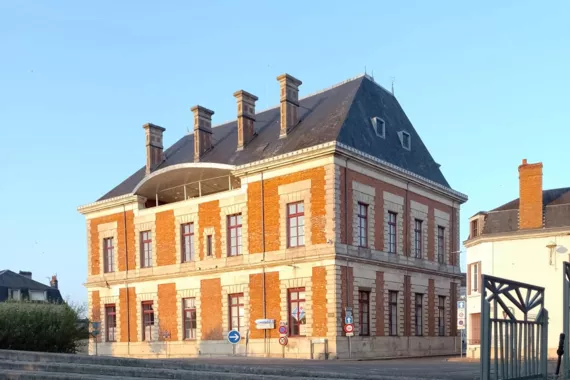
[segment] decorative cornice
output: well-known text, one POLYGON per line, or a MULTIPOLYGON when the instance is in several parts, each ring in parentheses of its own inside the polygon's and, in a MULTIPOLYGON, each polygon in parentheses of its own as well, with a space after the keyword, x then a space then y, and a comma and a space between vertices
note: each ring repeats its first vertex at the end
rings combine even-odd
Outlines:
POLYGON ((527 230, 521 230, 505 233, 499 233, 480 235, 476 238, 465 240, 462 244, 467 248, 469 248, 482 243, 500 241, 517 240, 537 238, 547 237, 551 236, 570 235, 570 226, 564 226, 566 227, 546 228, 527 230))
POLYGON ((78 207, 77 209, 81 214, 85 215, 93 212, 111 208, 113 207, 146 201, 145 198, 131 193, 95 202, 78 207))

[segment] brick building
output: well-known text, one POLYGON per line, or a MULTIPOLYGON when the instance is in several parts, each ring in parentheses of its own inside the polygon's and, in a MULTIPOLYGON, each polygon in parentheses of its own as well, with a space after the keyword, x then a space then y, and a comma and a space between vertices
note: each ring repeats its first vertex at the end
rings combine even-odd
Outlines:
POLYGON ((239 354, 301 358, 348 357, 349 343, 341 328, 346 306, 353 308, 356 331, 350 342, 352 357, 406 356, 452 353, 456 343, 455 308, 461 276, 459 265, 459 207, 468 197, 452 189, 393 95, 364 75, 303 98, 299 98, 300 81, 287 74, 279 76, 280 106, 259 112, 254 109, 257 97, 244 91, 235 92, 238 119, 212 128, 213 111, 200 106, 193 106, 194 130, 163 152, 163 128, 146 123, 146 165, 97 201, 78 208, 87 219, 89 312, 92 319, 101 321, 103 328, 98 347, 100 353, 144 357, 210 355, 239 354), (287 321, 290 337, 287 347, 279 346, 278 322, 287 321), (238 328, 244 338, 235 348, 226 339, 230 330, 238 328), (277 328, 266 330, 257 329, 257 319, 274 319, 277 328))

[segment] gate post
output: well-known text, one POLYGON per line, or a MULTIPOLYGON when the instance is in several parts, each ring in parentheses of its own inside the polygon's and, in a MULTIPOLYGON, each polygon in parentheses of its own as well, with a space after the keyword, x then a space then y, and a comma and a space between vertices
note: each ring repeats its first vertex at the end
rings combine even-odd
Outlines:
POLYGON ((488 322, 490 318, 490 305, 486 300, 485 275, 483 275, 481 282, 481 302, 480 335, 480 356, 481 376, 481 380, 490 380, 490 354, 491 332, 490 323, 488 322))
POLYGON ((570 362, 569 358, 570 340, 569 312, 570 304, 570 288, 569 290, 570 282, 570 262, 563 262, 563 320, 563 332, 566 337, 564 344, 563 369, 563 378, 568 380, 570 373, 570 362))
POLYGON ((543 313, 542 332, 540 337, 541 339, 541 351, 540 355, 541 371, 543 375, 545 380, 548 379, 548 331, 549 317, 547 309, 543 309, 543 313))

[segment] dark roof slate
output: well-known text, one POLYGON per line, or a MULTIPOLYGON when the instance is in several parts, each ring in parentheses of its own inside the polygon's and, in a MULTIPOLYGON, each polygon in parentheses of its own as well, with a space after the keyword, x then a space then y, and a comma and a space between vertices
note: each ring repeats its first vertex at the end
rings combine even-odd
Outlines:
MULTIPOLYGON (((213 128, 213 138, 214 148, 205 154, 201 161, 234 165, 241 165, 334 141, 339 142, 410 171, 444 186, 449 187, 448 183, 398 102, 394 96, 378 85, 367 76, 361 76, 311 96, 301 99, 299 109, 299 124, 289 132, 287 137, 283 139, 278 138, 280 130, 280 108, 276 107, 256 114, 255 129, 258 134, 242 151, 236 151, 237 143, 237 120, 213 128), (386 138, 377 137, 372 126, 371 118, 376 116, 382 118, 386 124, 386 138), (402 148, 397 131, 406 130, 411 136, 411 151, 402 148)), ((194 162, 194 134, 187 134, 165 151, 165 159, 158 169, 182 163, 194 162)), ((103 200, 130 193, 145 176, 145 168, 144 166, 98 200, 103 200)))
POLYGON ((48 300, 55 302, 62 302, 63 300, 59 290, 46 285, 10 270, 2 270, 0 273, 0 288, 4 288, 25 290, 46 291, 48 300))

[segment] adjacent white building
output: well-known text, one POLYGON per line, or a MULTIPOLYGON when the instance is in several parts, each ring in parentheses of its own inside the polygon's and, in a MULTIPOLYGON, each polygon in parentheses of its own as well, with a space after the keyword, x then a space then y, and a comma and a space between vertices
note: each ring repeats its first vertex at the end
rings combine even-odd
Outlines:
POLYGON ((470 236, 464 243, 467 249, 467 356, 480 357, 481 274, 495 276, 545 287, 545 307, 549 313, 548 349, 550 358, 556 356, 559 336, 563 329, 562 322, 563 261, 569 261, 570 233, 570 188, 542 190, 542 163, 529 164, 524 159, 519 168, 519 181, 520 185, 519 198, 490 211, 477 213, 470 218, 470 236))

